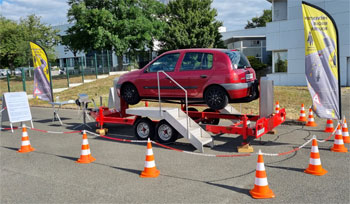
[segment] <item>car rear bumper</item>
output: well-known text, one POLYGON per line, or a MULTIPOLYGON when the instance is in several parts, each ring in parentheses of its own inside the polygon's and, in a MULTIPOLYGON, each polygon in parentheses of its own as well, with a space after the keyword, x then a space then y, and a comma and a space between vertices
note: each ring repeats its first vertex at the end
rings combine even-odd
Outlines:
POLYGON ((251 91, 255 89, 253 88, 256 86, 258 86, 257 80, 256 80, 254 81, 253 81, 245 83, 236 83, 220 84, 227 92, 230 98, 231 99, 235 99, 247 97, 251 95, 251 91))

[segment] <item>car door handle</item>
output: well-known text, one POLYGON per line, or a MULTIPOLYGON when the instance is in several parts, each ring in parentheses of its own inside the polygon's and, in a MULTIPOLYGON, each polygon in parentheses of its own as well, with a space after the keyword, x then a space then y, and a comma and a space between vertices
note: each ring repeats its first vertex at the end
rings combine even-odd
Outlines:
POLYGON ((207 78, 207 75, 201 75, 200 78, 207 78))

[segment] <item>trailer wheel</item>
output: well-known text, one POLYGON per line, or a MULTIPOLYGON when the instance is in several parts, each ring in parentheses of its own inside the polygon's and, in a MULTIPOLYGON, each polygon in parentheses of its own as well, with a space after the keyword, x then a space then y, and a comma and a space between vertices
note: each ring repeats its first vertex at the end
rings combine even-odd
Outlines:
POLYGON ((154 138, 155 130, 153 122, 148 118, 142 118, 138 120, 137 120, 134 126, 134 128, 135 136, 136 136, 138 140, 147 140, 148 138, 152 139, 154 138))
MULTIPOLYGON (((202 120, 202 124, 218 125, 220 120, 219 118, 212 118, 210 119, 204 119, 202 120)), ((216 112, 216 111, 210 108, 208 108, 203 111, 204 112, 216 112)))
MULTIPOLYGON (((198 113, 198 110, 196 108, 192 107, 188 107, 188 111, 197 111, 198 113)), ((199 117, 191 117, 191 119, 195 121, 201 118, 199 117)), ((183 111, 186 113, 186 106, 183 111)))
POLYGON ((163 120, 162 120, 157 124, 156 131, 156 139, 161 143, 171 143, 176 141, 178 137, 178 133, 167 121, 163 120))

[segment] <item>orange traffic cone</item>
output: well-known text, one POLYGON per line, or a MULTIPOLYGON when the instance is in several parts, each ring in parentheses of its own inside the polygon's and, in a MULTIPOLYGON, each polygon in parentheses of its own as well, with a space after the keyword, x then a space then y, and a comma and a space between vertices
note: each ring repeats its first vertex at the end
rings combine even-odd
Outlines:
POLYGON ((349 131, 348 130, 346 119, 344 117, 344 122, 342 126, 342 132, 343 142, 346 143, 350 143, 349 131))
POLYGON ((344 145, 341 129, 341 125, 338 123, 337 129, 334 141, 334 144, 332 148, 331 147, 331 151, 336 152, 348 152, 347 148, 344 145))
POLYGON ((308 121, 306 125, 307 126, 309 126, 316 127, 317 125, 314 120, 313 113, 312 109, 310 107, 309 112, 308 121))
POLYGON ((327 119, 326 127, 324 131, 325 132, 327 132, 332 133, 334 130, 333 124, 333 120, 331 119, 327 119))
POLYGON ((276 101, 275 113, 278 114, 280 110, 279 101, 276 101))
POLYGON ((17 152, 23 153, 27 153, 36 150, 31 146, 29 138, 25 124, 23 124, 22 129, 22 140, 21 147, 17 152))
POLYGON ((304 104, 302 104, 300 112, 300 116, 298 120, 299 121, 303 122, 307 122, 307 120, 305 111, 304 104))
POLYGON ((309 165, 307 169, 303 172, 314 175, 321 176, 327 173, 328 171, 322 168, 319 152, 317 143, 316 136, 314 136, 312 142, 312 146, 310 156, 309 165))
POLYGON ((145 163, 144 170, 141 174, 140 177, 158 177, 158 176, 160 172, 156 167, 154 159, 154 157, 151 142, 149 138, 148 137, 147 147, 146 158, 145 163))
POLYGON ((85 129, 83 132, 83 136, 82 145, 81 154, 80 158, 75 162, 80 163, 90 163, 96 160, 95 158, 91 156, 91 154, 90 147, 89 147, 87 135, 85 129))
POLYGON ((273 192, 269 187, 268 185, 266 173, 264 163, 263 156, 261 152, 261 150, 259 150, 257 165, 256 169, 255 184, 253 189, 249 191, 252 197, 256 199, 270 198, 274 198, 275 196, 273 192))

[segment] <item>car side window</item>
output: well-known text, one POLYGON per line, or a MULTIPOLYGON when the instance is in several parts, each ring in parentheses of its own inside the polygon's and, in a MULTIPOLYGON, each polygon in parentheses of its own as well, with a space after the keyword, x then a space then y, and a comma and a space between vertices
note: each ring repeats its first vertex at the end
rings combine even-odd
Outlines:
POLYGON ((162 71, 169 72, 174 71, 176 64, 180 55, 179 53, 171 53, 173 54, 168 54, 163 56, 155 61, 148 67, 147 71, 149 72, 153 72, 162 71))
POLYGON ((182 62, 180 70, 182 71, 197 70, 202 70, 211 69, 211 68, 213 64, 213 55, 208 53, 204 53, 188 52, 190 53, 186 53, 182 62))

